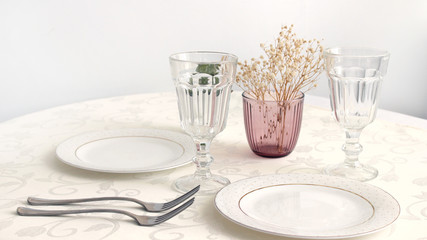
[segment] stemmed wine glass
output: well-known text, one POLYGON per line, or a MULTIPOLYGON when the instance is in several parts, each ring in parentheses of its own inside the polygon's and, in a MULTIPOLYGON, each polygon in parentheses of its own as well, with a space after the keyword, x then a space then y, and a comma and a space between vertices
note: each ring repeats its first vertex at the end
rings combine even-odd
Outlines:
POLYGON ((228 112, 231 89, 235 78, 237 66, 237 57, 229 53, 209 52, 189 52, 173 54, 169 57, 172 76, 176 89, 181 126, 193 139, 196 146, 197 154, 193 157, 193 161, 198 167, 193 175, 183 176, 175 181, 175 185, 176 189, 182 192, 186 192, 200 184, 200 190, 198 194, 204 195, 216 193, 221 188, 230 183, 228 179, 222 176, 212 174, 209 167, 213 160, 213 158, 209 152, 209 148, 213 138, 225 128, 228 112))
POLYGON ((378 97, 382 81, 386 74, 389 58, 389 53, 383 50, 364 48, 329 48, 324 53, 327 74, 329 79, 330 101, 333 114, 337 122, 345 131, 346 141, 342 148, 345 153, 346 157, 344 162, 336 165, 330 165, 323 169, 325 174, 340 176, 361 181, 367 181, 373 179, 378 175, 378 170, 370 166, 361 164, 358 159, 359 154, 362 150, 362 146, 359 143, 359 137, 363 129, 375 119, 378 102, 378 97))

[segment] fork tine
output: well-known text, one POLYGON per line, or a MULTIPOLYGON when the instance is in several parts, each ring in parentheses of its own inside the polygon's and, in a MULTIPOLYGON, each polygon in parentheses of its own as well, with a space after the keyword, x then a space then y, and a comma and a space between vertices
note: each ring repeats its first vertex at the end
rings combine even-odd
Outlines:
POLYGON ((193 196, 193 198, 189 200, 177 208, 163 215, 156 217, 155 221, 154 219, 155 224, 159 224, 166 221, 180 213, 190 206, 194 201, 195 198, 193 196))
POLYGON ((162 206, 162 210, 167 210, 179 204, 187 199, 192 196, 199 191, 200 187, 200 185, 197 186, 188 192, 181 196, 171 201, 166 203, 162 206))

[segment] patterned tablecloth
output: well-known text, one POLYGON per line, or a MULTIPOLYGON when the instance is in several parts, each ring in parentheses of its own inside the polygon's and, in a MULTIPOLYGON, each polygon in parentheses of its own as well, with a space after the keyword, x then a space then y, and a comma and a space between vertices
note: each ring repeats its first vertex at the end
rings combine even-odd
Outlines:
MULTIPOLYGON (((0 239, 166 239, 283 239, 278 237, 247 229, 227 220, 215 209, 213 197, 198 197, 191 207, 166 223, 153 227, 140 227, 128 216, 106 213, 97 213, 56 217, 23 217, 16 214, 16 207, 27 205, 26 198, 30 196, 53 198, 65 198, 113 196, 129 196, 148 201, 159 202, 172 199, 180 194, 170 188, 175 178, 193 172, 196 167, 191 164, 174 169, 154 173, 120 174, 92 172, 71 167, 57 160, 55 156, 56 146, 67 138, 90 131, 131 128, 154 128, 181 131, 175 93, 157 93, 109 98, 67 105, 38 112, 0 123, 0 239)), ((379 169, 379 176, 368 183, 381 187, 395 197, 401 205, 401 215, 395 223, 380 232, 356 239, 408 239, 427 240, 427 130, 378 118, 362 132, 361 140, 364 150, 361 154, 361 160, 379 169)), ((344 134, 331 117, 330 110, 306 102, 300 137, 296 148, 292 154, 283 158, 269 159, 259 157, 252 153, 246 141, 244 130, 241 97, 238 92, 234 92, 231 100, 227 128, 214 139, 211 150, 215 160, 212 166, 213 172, 226 176, 232 181, 260 175, 290 173, 320 173, 320 169, 327 164, 340 162, 344 159, 341 147, 344 141, 344 134)), ((80 204, 79 207, 110 206, 125 208, 136 213, 145 214, 133 204, 126 205, 122 202, 80 204)), ((77 208, 73 206, 43 208, 77 208)))

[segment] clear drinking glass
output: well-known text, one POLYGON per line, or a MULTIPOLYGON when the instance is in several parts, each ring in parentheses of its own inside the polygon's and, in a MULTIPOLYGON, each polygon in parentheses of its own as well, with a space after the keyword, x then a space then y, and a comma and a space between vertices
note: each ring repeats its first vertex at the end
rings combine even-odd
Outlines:
POLYGON ((221 188, 230 183, 228 179, 222 176, 212 174, 209 167, 213 160, 213 158, 209 152, 209 149, 212 139, 225 128, 228 112, 231 89, 235 78, 237 66, 237 57, 231 54, 215 52, 187 52, 173 55, 169 57, 172 76, 176 88, 181 125, 185 132, 189 134, 195 142, 197 153, 193 160, 197 167, 196 171, 193 175, 183 176, 175 181, 175 187, 182 192, 186 192, 198 185, 202 186, 201 187, 198 194, 212 194, 217 192, 221 188))
POLYGON ((327 74, 329 79, 330 100, 332 111, 337 122, 345 131, 346 141, 342 148, 346 156, 344 162, 337 165, 328 166, 324 169, 324 173, 331 175, 340 176, 361 181, 366 181, 375 178, 378 174, 377 169, 359 162, 358 157, 363 148, 359 143, 359 137, 363 129, 375 119, 378 102, 378 97, 382 81, 386 74, 389 58, 389 53, 383 50, 364 48, 333 48, 325 50, 324 54, 327 74))

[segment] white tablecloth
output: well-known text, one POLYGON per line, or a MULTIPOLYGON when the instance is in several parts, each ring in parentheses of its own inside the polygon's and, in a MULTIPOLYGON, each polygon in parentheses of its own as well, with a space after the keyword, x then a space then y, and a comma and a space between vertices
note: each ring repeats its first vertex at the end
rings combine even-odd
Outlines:
MULTIPOLYGON (((126 215, 99 213, 53 217, 23 217, 16 214, 17 206, 27 206, 26 197, 31 196, 51 198, 66 198, 116 196, 131 196, 147 201, 160 202, 172 199, 179 195, 171 186, 174 180, 180 176, 192 173, 196 167, 191 164, 176 169, 153 173, 119 174, 91 172, 68 166, 55 158, 55 147, 67 138, 90 131, 131 128, 155 128, 181 131, 175 93, 157 93, 109 98, 67 105, 23 116, 0 124, 0 239, 209 239, 277 239, 281 238, 247 229, 229 221, 216 211, 212 197, 198 197, 191 207, 170 221, 154 227, 141 227, 126 215)), ((360 157, 362 161, 379 169, 379 176, 368 183, 380 187, 394 196, 401 204, 401 215, 395 223, 381 231, 358 239, 408 239, 427 240, 427 129, 392 122, 388 119, 379 118, 362 132, 361 141, 364 149, 360 157)), ((238 92, 233 92, 226 129, 214 139, 211 150, 215 160, 212 166, 213 172, 226 176, 233 182, 240 179, 267 174, 296 173, 320 173, 320 169, 327 164, 341 162, 344 157, 340 147, 344 142, 344 134, 331 117, 330 110, 323 107, 315 106, 316 98, 307 97, 300 137, 296 148, 292 154, 283 158, 261 158, 252 153, 246 141, 244 130, 241 97, 238 92)), ((106 206, 125 208, 136 213, 145 214, 132 203, 114 202, 103 202, 69 206, 42 207, 48 209, 106 206)))

